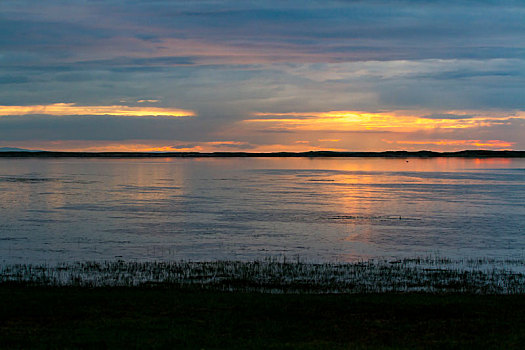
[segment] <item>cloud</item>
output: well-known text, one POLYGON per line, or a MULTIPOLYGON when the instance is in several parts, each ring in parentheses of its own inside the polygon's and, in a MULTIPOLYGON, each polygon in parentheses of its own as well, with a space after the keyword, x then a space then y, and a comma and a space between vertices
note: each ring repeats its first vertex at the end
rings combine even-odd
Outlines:
POLYGON ((245 125, 266 125, 291 130, 339 131, 340 132, 381 131, 410 132, 433 129, 464 129, 473 128, 494 123, 500 119, 494 119, 493 115, 481 112, 477 117, 471 114, 441 113, 426 115, 421 117, 414 111, 406 111, 378 112, 372 113, 364 111, 346 111, 311 112, 301 113, 296 112, 282 113, 254 113, 252 118, 244 120, 245 125))
MULTIPOLYGON (((353 150, 380 149, 407 145, 382 142, 383 138, 400 141, 449 140, 504 140, 515 143, 514 147, 525 147, 519 136, 525 134, 522 113, 525 109, 525 48, 524 25, 525 5, 522 1, 389 1, 383 0, 361 1, 232 1, 228 0, 162 1, 58 1, 5 0, 0 2, 0 140, 26 141, 47 140, 106 142, 117 148, 116 142, 139 145, 143 139, 160 148, 178 144, 194 144, 198 147, 213 147, 208 142, 241 142, 221 144, 222 149, 253 146, 257 149, 318 146, 320 140, 340 139, 338 147, 353 150), (172 118, 195 115, 199 118, 172 118)), ((433 144, 437 148, 454 146, 433 144)))
POLYGON ((30 81, 27 77, 23 76, 9 75, 2 75, 4 76, 0 76, 0 85, 3 84, 17 84, 26 83, 30 81))
POLYGON ((222 1, 188 1, 136 2, 69 2, 47 1, 35 6, 31 0, 3 1, 0 8, 4 16, 0 21, 0 42, 4 50, 37 53, 32 63, 44 60, 48 63, 84 61, 91 56, 97 64, 156 65, 191 64, 195 62, 218 64, 289 62, 345 62, 375 60, 390 60, 453 59, 522 58, 524 54, 523 19, 525 5, 518 1, 500 1, 497 6, 490 2, 475 2, 476 11, 472 11, 473 3, 458 2, 408 1, 396 1, 394 6, 390 1, 333 1, 319 2, 289 1, 240 2, 222 1))
POLYGON ((55 104, 43 105, 15 106, 0 106, 0 116, 29 115, 75 116, 97 115, 120 116, 134 116, 138 117, 149 116, 178 117, 196 116, 194 112, 190 110, 177 109, 171 108, 149 107, 137 107, 120 105, 102 106, 78 106, 74 103, 53 103, 55 104))
POLYGON ((109 116, 105 115, 97 116, 86 116, 82 115, 74 116, 23 115, 19 116, 6 116, 0 117, 0 140, 7 141, 24 140, 28 141, 33 140, 49 141, 58 140, 103 140, 107 141, 142 140, 182 140, 186 142, 197 141, 209 141, 213 140, 205 123, 188 123, 192 118, 148 117, 109 116))
POLYGON ((156 103, 160 101, 156 99, 141 99, 136 101, 138 102, 136 103, 156 103))
POLYGON ((79 61, 73 62, 73 65, 77 67, 106 67, 104 68, 128 66, 129 67, 159 67, 182 65, 193 65, 197 59, 196 57, 186 56, 163 56, 159 57, 118 57, 110 59, 83 61, 79 61))
POLYGON ((498 149, 511 149, 515 144, 515 142, 511 142, 500 140, 440 140, 410 141, 402 140, 400 141, 393 141, 388 143, 393 143, 402 145, 406 145, 429 146, 458 146, 462 148, 469 147, 483 148, 498 149))
POLYGON ((421 118, 430 119, 450 119, 455 120, 466 119, 470 119, 475 117, 474 115, 466 114, 457 114, 445 113, 443 114, 433 114, 421 116, 421 118))

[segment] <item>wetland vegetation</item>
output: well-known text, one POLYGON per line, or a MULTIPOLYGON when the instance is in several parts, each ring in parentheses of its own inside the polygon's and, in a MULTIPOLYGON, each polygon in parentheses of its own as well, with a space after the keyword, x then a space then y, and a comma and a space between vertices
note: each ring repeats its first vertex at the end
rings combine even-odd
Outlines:
POLYGON ((194 288, 223 291, 286 293, 369 293, 402 292, 501 294, 525 294, 525 260, 506 260, 474 259, 456 260, 434 257, 396 260, 372 260, 349 263, 314 263, 276 258, 244 262, 240 261, 206 261, 202 262, 184 261, 163 262, 159 261, 142 262, 122 261, 86 262, 66 263, 50 265, 42 264, 25 264, 5 265, 0 268, 0 283, 7 284, 59 287, 63 286, 84 287, 129 287, 138 286, 184 288, 194 288))
POLYGON ((525 340, 525 280, 523 259, 502 261, 486 259, 451 260, 446 258, 428 257, 393 261, 373 260, 350 263, 311 263, 281 258, 247 262, 231 261, 126 262, 120 261, 66 263, 62 264, 2 265, 0 272, 0 348, 142 348, 215 349, 384 349, 417 348, 425 349, 462 348, 520 349, 525 340))

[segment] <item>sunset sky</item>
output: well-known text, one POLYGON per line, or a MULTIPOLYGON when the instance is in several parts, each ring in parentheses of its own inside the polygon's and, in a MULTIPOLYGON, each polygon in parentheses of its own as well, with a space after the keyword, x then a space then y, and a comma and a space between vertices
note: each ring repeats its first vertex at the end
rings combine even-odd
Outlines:
POLYGON ((525 1, 374 1, 223 0, 189 1, 1 0, 0 5, 0 147, 74 151, 281 151, 337 150, 346 151, 501 149, 525 150, 525 1))

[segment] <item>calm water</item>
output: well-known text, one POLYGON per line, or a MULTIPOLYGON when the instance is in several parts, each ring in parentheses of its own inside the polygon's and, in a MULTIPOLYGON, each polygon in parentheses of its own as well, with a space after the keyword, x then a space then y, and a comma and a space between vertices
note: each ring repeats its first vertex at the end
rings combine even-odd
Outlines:
POLYGON ((0 159, 0 259, 5 263, 121 259, 129 260, 178 259, 206 260, 221 259, 249 260, 271 256, 299 257, 312 261, 353 261, 357 259, 410 257, 435 254, 455 258, 470 257, 525 258, 525 159, 408 159, 378 159, 356 158, 334 159, 278 158, 216 159, 0 159))

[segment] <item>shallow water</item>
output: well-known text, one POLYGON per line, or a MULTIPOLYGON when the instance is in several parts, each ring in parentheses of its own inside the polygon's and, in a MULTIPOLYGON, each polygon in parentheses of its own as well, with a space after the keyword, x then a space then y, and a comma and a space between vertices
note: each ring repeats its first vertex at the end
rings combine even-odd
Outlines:
POLYGON ((323 158, 99 159, 0 159, 0 255, 3 263, 34 263, 68 261, 121 259, 128 260, 210 260, 221 259, 250 260, 273 256, 283 256, 311 261, 351 261, 374 258, 396 258, 435 255, 457 258, 523 259, 525 255, 525 159, 469 159, 443 158, 423 159, 323 158))

